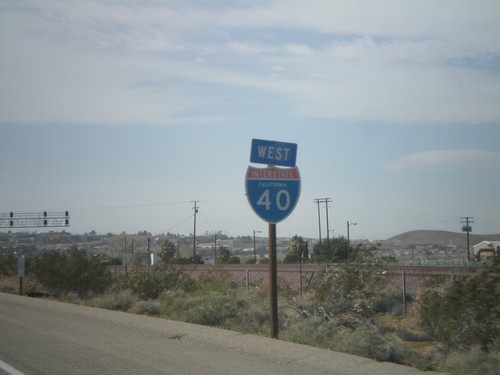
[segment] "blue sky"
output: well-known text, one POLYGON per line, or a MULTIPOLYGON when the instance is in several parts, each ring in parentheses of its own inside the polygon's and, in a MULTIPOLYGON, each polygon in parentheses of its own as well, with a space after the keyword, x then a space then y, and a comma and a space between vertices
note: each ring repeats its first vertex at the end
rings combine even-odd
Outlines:
MULTIPOLYGON (((276 227, 278 236, 318 236, 317 198, 331 197, 329 212, 331 235, 346 235, 346 221, 359 223, 351 229, 351 238, 383 239, 409 230, 428 229, 460 231, 460 216, 474 216, 473 233, 500 233, 500 3, 496 1, 251 1, 45 1, 2 1, 0 11, 0 212, 29 212, 41 210, 71 210, 71 232, 135 232, 141 230, 187 234, 193 231, 193 200, 199 201, 197 233, 221 230, 230 235, 250 235, 255 230, 267 231, 267 225, 254 214, 246 199, 244 182, 252 138, 297 143, 302 185, 300 201, 292 214, 276 227)), ((321 208, 322 234, 326 234, 325 208, 321 208)))

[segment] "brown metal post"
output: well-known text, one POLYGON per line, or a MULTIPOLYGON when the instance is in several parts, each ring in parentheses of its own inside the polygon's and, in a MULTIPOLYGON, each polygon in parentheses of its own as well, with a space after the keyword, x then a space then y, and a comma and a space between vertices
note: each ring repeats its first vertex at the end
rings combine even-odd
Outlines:
POLYGON ((276 232, 276 224, 269 224, 269 276, 270 288, 269 292, 270 302, 270 329, 272 338, 278 338, 278 311, 277 288, 277 258, 276 253, 277 249, 276 232))

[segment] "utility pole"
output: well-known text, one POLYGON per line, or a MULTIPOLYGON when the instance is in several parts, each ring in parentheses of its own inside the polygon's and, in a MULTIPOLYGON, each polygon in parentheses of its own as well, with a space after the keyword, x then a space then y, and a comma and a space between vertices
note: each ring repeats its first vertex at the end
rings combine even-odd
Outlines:
POLYGON ((474 217, 470 217, 466 216, 467 217, 460 217, 460 222, 465 225, 462 226, 462 231, 467 233, 467 258, 469 264, 470 262, 470 247, 469 234, 472 230, 470 224, 475 222, 471 219, 474 219, 474 217))
POLYGON ((318 207, 318 214, 319 234, 319 240, 320 244, 322 243, 321 234, 321 229, 320 210, 320 205, 321 203, 325 203, 326 213, 327 236, 327 240, 329 244, 329 222, 328 207, 328 203, 332 202, 331 198, 318 198, 313 200, 315 201, 313 202, 317 203, 318 207))
POLYGON ((320 211, 320 207, 321 199, 315 199, 314 202, 317 203, 318 218, 319 234, 319 242, 320 246, 322 244, 321 231, 321 226, 320 211))
POLYGON ((148 256, 147 263, 147 269, 148 277, 149 277, 151 261, 150 237, 148 235, 147 242, 147 252, 148 256))
POLYGON ((328 248, 330 248, 329 228, 329 224, 328 203, 332 201, 330 198, 325 198, 324 202, 325 202, 326 215, 327 231, 327 236, 328 248))
POLYGON ((257 260, 256 247, 256 233, 260 233, 263 231, 259 231, 253 230, 253 242, 254 258, 254 263, 257 264, 257 260))
POLYGON ((197 205, 198 201, 195 200, 194 203, 194 221, 193 240, 193 264, 197 263, 196 262, 196 219, 199 207, 197 205))
POLYGON ((347 223, 347 242, 348 252, 347 254, 349 258, 350 242, 350 234, 349 227, 352 225, 357 225, 357 223, 350 223, 348 220, 347 223))
POLYGON ((128 260, 129 260, 127 252, 127 237, 125 232, 124 237, 124 254, 123 252, 125 259, 125 272, 127 275, 128 271, 128 260))
POLYGON ((215 233, 214 236, 214 265, 216 264, 217 256, 217 233, 215 233))

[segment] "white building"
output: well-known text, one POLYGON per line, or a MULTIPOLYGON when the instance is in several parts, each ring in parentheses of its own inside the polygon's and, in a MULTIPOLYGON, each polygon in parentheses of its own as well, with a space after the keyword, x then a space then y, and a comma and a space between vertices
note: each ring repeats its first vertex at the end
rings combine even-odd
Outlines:
POLYGON ((473 250, 474 254, 479 261, 489 261, 493 259, 500 254, 500 241, 483 241, 473 246, 473 250))

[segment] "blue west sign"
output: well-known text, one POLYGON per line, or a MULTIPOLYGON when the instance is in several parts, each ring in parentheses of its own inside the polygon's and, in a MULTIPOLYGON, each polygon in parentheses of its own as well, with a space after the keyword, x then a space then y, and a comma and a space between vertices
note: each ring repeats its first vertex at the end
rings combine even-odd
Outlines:
POLYGON ((252 139, 251 153, 250 162, 255 163, 291 167, 295 167, 297 151, 297 144, 256 139, 252 139))
POLYGON ((249 166, 246 175, 246 190, 247 198, 254 212, 263 220, 271 224, 275 224, 285 219, 294 209, 298 201, 300 194, 300 175, 297 167, 291 168, 280 168, 276 167, 260 168, 249 166))

